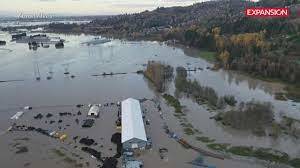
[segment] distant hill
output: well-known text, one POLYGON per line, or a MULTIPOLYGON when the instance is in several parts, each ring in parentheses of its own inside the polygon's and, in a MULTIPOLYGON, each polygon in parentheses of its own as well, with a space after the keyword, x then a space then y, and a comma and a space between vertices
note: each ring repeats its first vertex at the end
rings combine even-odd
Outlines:
MULTIPOLYGON (((215 1, 208 1, 185 7, 158 8, 152 11, 146 11, 135 14, 128 14, 115 16, 104 19, 98 19, 94 20, 90 27, 110 27, 112 32, 112 30, 117 30, 112 33, 127 36, 131 33, 140 33, 144 34, 157 32, 163 29, 174 28, 174 27, 187 28, 194 25, 201 25, 207 28, 222 27, 222 32, 227 33, 250 32, 263 30, 263 28, 272 25, 274 26, 274 22, 278 22, 275 24, 286 25, 290 20, 294 19, 295 22, 299 22, 297 19, 293 18, 282 20, 278 19, 274 20, 255 20, 244 17, 244 9, 247 7, 258 6, 273 6, 280 7, 287 6, 291 7, 294 16, 296 5, 300 0, 262 0, 256 3, 250 1, 240 0, 217 0, 215 1)), ((272 33, 278 33, 278 30, 271 30, 272 33)), ((102 33, 105 33, 105 30, 98 30, 102 33)))
POLYGON ((117 28, 121 28, 128 29, 134 31, 138 31, 144 29, 155 27, 165 27, 188 26, 194 24, 201 23, 205 23, 212 24, 216 22, 226 22, 230 23, 240 19, 243 17, 243 11, 246 6, 252 6, 255 4, 250 2, 238 0, 233 0, 229 1, 209 1, 195 4, 191 6, 183 7, 158 8, 153 11, 145 11, 140 13, 128 15, 120 15, 103 20, 95 20, 94 23, 103 26, 112 26, 117 28))

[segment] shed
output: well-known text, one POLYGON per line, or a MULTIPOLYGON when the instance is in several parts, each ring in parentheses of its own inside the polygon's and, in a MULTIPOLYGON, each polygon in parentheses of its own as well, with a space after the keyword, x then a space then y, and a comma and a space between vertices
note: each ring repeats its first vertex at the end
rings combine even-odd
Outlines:
POLYGON ((99 116, 99 112, 100 110, 98 105, 93 105, 90 109, 88 113, 88 116, 98 117, 99 116))
POLYGON ((142 113, 139 101, 135 99, 131 98, 125 99, 127 100, 122 101, 121 108, 122 118, 121 116, 122 124, 122 135, 121 139, 123 146, 124 149, 133 149, 137 148, 141 149, 146 147, 147 141, 144 124, 142 116, 142 113))
POLYGON ((25 113, 22 111, 17 112, 14 116, 11 117, 12 120, 17 120, 25 113))

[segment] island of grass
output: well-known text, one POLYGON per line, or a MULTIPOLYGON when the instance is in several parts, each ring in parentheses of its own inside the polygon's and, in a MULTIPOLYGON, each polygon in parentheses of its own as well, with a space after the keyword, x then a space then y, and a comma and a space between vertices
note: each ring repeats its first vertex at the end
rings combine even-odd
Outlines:
POLYGON ((184 133, 187 135, 194 135, 195 133, 193 129, 188 127, 184 128, 184 133))
POLYGON ((228 148, 230 145, 231 144, 222 143, 218 144, 220 143, 211 143, 213 144, 208 144, 207 147, 213 150, 218 151, 226 152, 228 148))
POLYGON ((294 158, 296 159, 291 159, 288 164, 296 168, 300 168, 300 158, 294 158))
POLYGON ((215 140, 208 137, 201 136, 203 137, 196 137, 196 140, 199 141, 203 142, 204 143, 211 143, 215 141, 215 140))
POLYGON ((175 108, 175 112, 178 113, 182 113, 182 107, 178 99, 177 99, 171 95, 167 94, 164 94, 163 97, 167 102, 168 104, 175 108))

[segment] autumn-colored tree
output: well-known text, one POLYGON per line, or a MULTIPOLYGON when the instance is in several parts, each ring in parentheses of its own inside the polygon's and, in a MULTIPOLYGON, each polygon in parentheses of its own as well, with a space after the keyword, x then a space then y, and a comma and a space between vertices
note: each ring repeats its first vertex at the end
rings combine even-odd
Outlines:
POLYGON ((226 50, 222 52, 219 56, 219 57, 223 64, 224 68, 228 69, 229 67, 229 65, 230 53, 226 50))

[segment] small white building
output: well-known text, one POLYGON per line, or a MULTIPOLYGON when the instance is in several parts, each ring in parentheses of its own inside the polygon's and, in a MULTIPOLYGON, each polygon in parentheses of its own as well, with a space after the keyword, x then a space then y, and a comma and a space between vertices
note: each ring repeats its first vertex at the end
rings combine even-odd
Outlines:
POLYGON ((122 118, 121 116, 122 122, 122 135, 121 140, 124 149, 135 149, 137 148, 142 149, 146 147, 147 141, 143 119, 140 104, 138 100, 131 98, 125 99, 127 100, 122 101, 121 108, 122 118))
POLYGON ((99 115, 100 110, 99 105, 93 105, 90 109, 88 113, 88 116, 94 117, 98 117, 99 115))
POLYGON ((12 120, 17 120, 25 113, 22 111, 17 112, 14 116, 11 117, 12 120))

